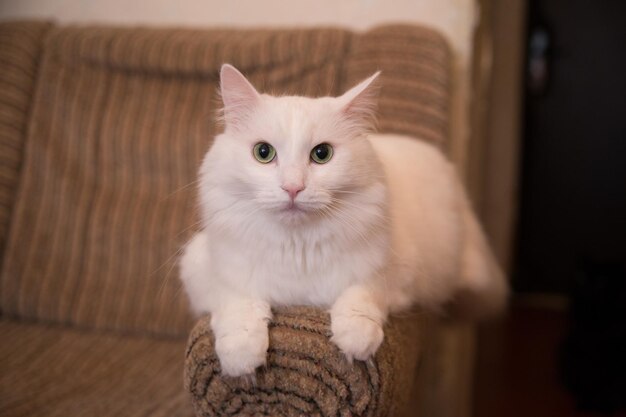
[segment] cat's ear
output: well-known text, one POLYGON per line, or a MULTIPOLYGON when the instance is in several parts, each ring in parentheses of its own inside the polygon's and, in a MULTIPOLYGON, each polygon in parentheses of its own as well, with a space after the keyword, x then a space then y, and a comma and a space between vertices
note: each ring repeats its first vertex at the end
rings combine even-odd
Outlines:
POLYGON ((223 103, 223 114, 224 120, 227 126, 235 126, 239 123, 241 123, 260 101, 260 95, 248 80, 233 66, 229 64, 225 64, 221 66, 220 77, 220 92, 223 103))
POLYGON ((349 90, 339 97, 340 106, 340 110, 342 117, 355 124, 355 127, 360 127, 367 130, 371 128, 375 123, 378 100, 378 95, 380 88, 378 78, 381 72, 378 71, 349 90))

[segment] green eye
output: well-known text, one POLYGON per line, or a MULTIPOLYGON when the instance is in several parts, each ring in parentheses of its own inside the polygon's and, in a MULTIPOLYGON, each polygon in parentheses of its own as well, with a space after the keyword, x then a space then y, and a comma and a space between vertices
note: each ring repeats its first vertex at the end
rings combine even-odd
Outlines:
POLYGON ((271 162, 275 158, 276 152, 273 146, 268 143, 264 142, 259 142, 254 146, 253 150, 253 154, 256 160, 264 164, 271 162))
POLYGON ((314 147, 311 152, 310 156, 313 161, 319 164, 323 164, 328 162, 332 158, 333 154, 333 149, 331 145, 323 143, 314 147))

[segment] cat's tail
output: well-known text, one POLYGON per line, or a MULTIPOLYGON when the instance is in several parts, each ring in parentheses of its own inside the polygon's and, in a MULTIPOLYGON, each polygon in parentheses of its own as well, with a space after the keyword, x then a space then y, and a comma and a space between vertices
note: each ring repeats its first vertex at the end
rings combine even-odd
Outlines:
POLYGON ((467 198, 462 194, 463 198, 462 205, 462 220, 464 231, 464 238, 461 256, 459 283, 450 311, 451 315, 455 318, 466 319, 484 319, 493 317, 504 311, 508 300, 509 292, 508 281, 496 261, 488 242, 467 198))

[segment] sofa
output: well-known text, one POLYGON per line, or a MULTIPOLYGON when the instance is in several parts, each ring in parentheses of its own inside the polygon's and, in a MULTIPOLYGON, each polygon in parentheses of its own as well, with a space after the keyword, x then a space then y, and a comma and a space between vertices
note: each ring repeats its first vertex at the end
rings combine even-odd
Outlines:
POLYGON ((195 181, 199 163, 220 126, 216 123, 218 71, 224 61, 236 65, 261 91, 312 95, 336 95, 378 69, 383 71, 378 130, 413 135, 449 151, 459 144, 449 137, 451 55, 446 42, 437 32, 421 27, 394 24, 359 33, 336 28, 245 30, 60 26, 50 22, 8 22, 0 26, 0 416, 235 416, 461 416, 469 414, 474 331, 471 325, 447 323, 418 310, 388 320, 383 345, 372 360, 350 364, 330 341, 328 312, 302 305, 276 310, 270 326, 268 365, 249 378, 228 378, 221 376, 207 317, 192 318, 177 276, 179 249, 198 226, 195 181))

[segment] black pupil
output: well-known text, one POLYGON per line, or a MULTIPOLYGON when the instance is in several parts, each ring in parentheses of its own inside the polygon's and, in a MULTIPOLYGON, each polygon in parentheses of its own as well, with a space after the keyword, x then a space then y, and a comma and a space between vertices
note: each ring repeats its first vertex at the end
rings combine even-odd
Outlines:
POLYGON ((325 160, 328 156, 329 153, 326 145, 320 145, 316 147, 314 151, 317 158, 321 160, 325 160))
POLYGON ((258 153, 261 158, 263 159, 267 159, 269 157, 270 153, 270 148, 268 144, 261 144, 258 149, 258 153))

